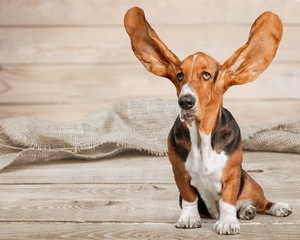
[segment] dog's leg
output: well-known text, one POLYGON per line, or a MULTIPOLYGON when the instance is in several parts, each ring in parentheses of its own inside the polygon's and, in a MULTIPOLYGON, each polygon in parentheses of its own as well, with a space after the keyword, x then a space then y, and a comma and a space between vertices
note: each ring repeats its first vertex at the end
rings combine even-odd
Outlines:
POLYGON ((239 178, 234 179, 225 183, 225 186, 223 182, 222 197, 222 198, 219 202, 220 217, 219 219, 214 226, 215 231, 220 234, 224 234, 229 235, 238 234, 240 231, 240 225, 237 218, 236 201, 239 184, 239 178))
POLYGON ((178 228, 197 228, 201 227, 201 220, 200 215, 198 209, 198 198, 196 193, 194 189, 190 184, 190 178, 187 172, 184 170, 173 166, 174 177, 182 199, 182 211, 180 217, 175 226, 178 228))
POLYGON ((238 234, 240 231, 240 225, 237 218, 236 201, 234 196, 238 189, 239 180, 238 179, 228 182, 224 187, 223 185, 222 194, 222 198, 219 202, 220 217, 219 219, 214 226, 214 230, 219 234, 224 235, 231 235, 238 234))
MULTIPOLYGON (((286 217, 292 213, 292 209, 290 205, 286 203, 279 202, 275 203, 270 202, 265 198, 263 190, 259 184, 249 175, 245 172, 245 182, 244 187, 238 201, 237 206, 239 213, 239 218, 244 219, 251 219, 254 212, 253 206, 252 208, 251 205, 254 205, 257 213, 263 214, 267 214, 280 217, 286 217), (248 206, 246 206, 247 204, 248 202, 248 206)), ((254 214, 253 218, 256 215, 254 214)))
POLYGON ((219 203, 220 215, 219 221, 214 225, 214 228, 217 233, 231 235, 240 233, 240 225, 237 218, 237 213, 236 206, 240 184, 241 174, 241 166, 242 156, 241 143, 240 147, 232 154, 225 167, 223 172, 222 183, 222 188, 221 199, 219 203))
POLYGON ((189 174, 186 169, 185 163, 188 153, 190 150, 189 137, 189 133, 187 128, 182 126, 181 122, 178 117, 176 121, 170 132, 168 140, 168 155, 172 168, 174 174, 174 178, 182 199, 182 212, 180 217, 176 224, 176 228, 197 228, 201 227, 201 220, 198 208, 198 197, 197 192, 194 187, 190 185, 191 178, 189 174), (176 134, 177 138, 174 138, 176 134))
POLYGON ((172 169, 174 174, 174 178, 182 199, 182 210, 181 215, 175 226, 178 228, 197 228, 201 227, 201 220, 200 215, 198 209, 198 197, 196 192, 194 188, 190 184, 191 178, 186 169, 184 163, 180 157, 177 152, 176 143, 171 135, 169 139, 168 149, 168 153, 169 159, 172 165, 172 169))

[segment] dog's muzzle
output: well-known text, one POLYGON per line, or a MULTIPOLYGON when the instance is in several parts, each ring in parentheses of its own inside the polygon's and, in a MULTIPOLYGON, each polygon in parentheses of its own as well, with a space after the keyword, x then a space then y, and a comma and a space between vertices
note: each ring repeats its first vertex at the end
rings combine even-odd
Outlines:
POLYGON ((190 127, 191 125, 191 124, 195 119, 195 112, 194 108, 196 101, 195 97, 190 94, 186 94, 179 97, 178 102, 181 111, 180 112, 180 118, 182 122, 186 122, 190 127))

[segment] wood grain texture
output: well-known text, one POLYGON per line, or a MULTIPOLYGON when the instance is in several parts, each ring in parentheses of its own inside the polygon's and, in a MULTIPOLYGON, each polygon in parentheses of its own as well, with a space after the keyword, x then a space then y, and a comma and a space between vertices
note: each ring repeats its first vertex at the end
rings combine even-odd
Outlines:
MULTIPOLYGON (((129 40, 124 27, 113 27, 57 28, 30 28, 0 28, 0 43, 1 49, 0 64, 69 64, 73 63, 80 64, 92 64, 99 63, 104 64, 125 62, 136 63, 137 61, 132 52, 129 40)), ((197 26, 193 25, 183 26, 163 26, 155 27, 159 36, 176 55, 182 60, 189 55, 199 51, 207 53, 222 63, 226 60, 240 47, 247 41, 251 24, 246 26, 242 25, 204 24, 197 26)), ((300 61, 299 49, 300 29, 298 25, 284 26, 284 35, 277 54, 275 61, 283 62, 300 61)))
MULTIPOLYGON (((38 239, 96 239, 126 239, 130 240, 137 239, 175 239, 179 240, 194 239, 224 239, 224 236, 218 235, 212 231, 213 223, 205 224, 199 229, 192 229, 188 230, 184 229, 176 229, 173 224, 155 223, 122 224, 108 223, 51 223, 20 223, 0 223, 0 239, 38 239)), ((289 223, 275 224, 269 222, 265 224, 260 224, 248 222, 243 222, 241 225, 241 233, 231 238, 232 239, 243 240, 252 240, 254 236, 258 240, 272 239, 273 240, 283 240, 281 239, 293 240, 298 239, 300 232, 300 226, 299 222, 295 222, 293 225, 289 223)))
MULTIPOLYGON (((11 221, 19 221, 54 222, 58 221, 67 222, 126 222, 130 223, 141 222, 162 222, 171 223, 175 222, 180 212, 180 208, 178 202, 178 192, 174 185, 170 192, 169 186, 163 185, 156 185, 150 186, 140 185, 135 189, 136 185, 124 191, 125 185, 119 185, 115 188, 110 185, 105 188, 101 186, 95 187, 88 185, 81 187, 77 185, 68 185, 58 186, 52 194, 44 194, 44 192, 48 192, 49 188, 42 185, 33 191, 31 199, 27 200, 0 201, 0 209, 1 211, 0 222, 11 221), (108 197, 102 196, 108 194, 113 191, 115 196, 111 195, 108 197), (77 197, 80 190, 85 195, 81 197, 77 197), (88 190, 98 191, 98 194, 93 194, 88 190), (67 200, 63 193, 68 194, 67 200), (119 195, 116 191, 120 191, 119 195), (134 192, 139 190, 139 193, 134 192)), ((0 191, 4 194, 6 192, 0 191)))
POLYGON ((223 105, 230 111, 239 125, 240 126, 244 126, 260 124, 271 122, 283 121, 291 119, 300 119, 300 106, 299 101, 275 101, 269 100, 271 101, 245 102, 241 101, 231 102, 225 100, 223 105))
MULTIPOLYGON (((20 221, 27 222, 96 222, 100 223, 111 222, 117 222, 135 223, 139 222, 166 223, 175 223, 180 214, 180 209, 178 201, 178 191, 175 184, 151 184, 153 185, 143 184, 126 185, 124 184, 92 185, 88 184, 82 185, 68 185, 38 185, 22 187, 18 186, 12 186, 6 187, 0 191, 2 196, 6 196, 0 203, 1 216, 0 217, 0 222, 16 222, 20 221), (9 196, 13 198, 5 200, 9 196)), ((296 213, 300 213, 300 207, 296 200, 290 200, 299 197, 299 187, 289 188, 291 192, 290 196, 285 196, 286 192, 282 188, 269 186, 266 194, 274 201, 279 201, 288 202, 293 206, 294 214, 288 218, 289 223, 290 222, 299 220, 296 213)), ((264 223, 270 221, 270 216, 263 215, 259 217, 259 222, 264 223)), ((282 218, 273 218, 271 223, 285 223, 287 220, 282 218)), ((202 223, 212 222, 216 220, 203 218, 202 223)))
MULTIPOLYGON (((3 66, 0 70, 0 103, 46 103, 50 104, 75 103, 94 103, 109 102, 114 100, 137 97, 176 98, 175 89, 170 81, 156 76, 146 71, 142 65, 137 63, 133 65, 75 65, 61 66, 57 65, 51 66, 3 66)), ((247 84, 236 87, 232 87, 225 95, 225 100, 263 100, 267 99, 300 100, 300 68, 300 64, 273 64, 254 83, 247 84)))
MULTIPOLYGON (((71 160, 19 166, 12 166, 0 172, 0 184, 93 184, 131 184, 135 183, 144 184, 173 184, 174 182, 171 167, 167 157, 158 157, 138 155, 131 155, 95 161, 77 161, 71 160), (18 174, 18 178, 15 178, 16 174, 18 174)), ((264 187, 282 187, 300 181, 300 176, 296 174, 289 174, 290 169, 284 166, 298 166, 298 161, 300 160, 300 156, 295 154, 264 153, 258 152, 245 152, 244 157, 244 169, 249 171, 258 170, 263 170, 263 173, 251 173, 264 187)))
MULTIPOLYGON (((1 197, 0 201, 2 209, 9 209, 13 205, 20 202, 27 202, 24 204, 37 204, 42 203, 47 204, 55 202, 54 204, 58 204, 62 202, 80 206, 80 204, 93 207, 93 202, 103 208, 115 205, 123 206, 128 205, 137 207, 137 202, 145 201, 146 205, 151 205, 150 203, 158 204, 162 201, 169 201, 171 210, 178 209, 178 191, 174 181, 174 183, 162 184, 158 183, 154 184, 150 183, 114 184, 107 183, 103 184, 62 184, 29 184, 19 185, 21 184, 1 185, 0 189, 1 197)), ((269 184, 265 184, 266 194, 270 199, 276 199, 282 201, 292 198, 299 198, 299 186, 294 185, 289 187, 291 191, 288 197, 284 195, 281 185, 276 186, 269 184)), ((259 181, 263 178, 264 173, 252 172, 254 171, 258 171, 258 169, 247 169, 253 177, 259 181)), ((1 219, 8 218, 18 218, 17 215, 6 215, 3 211, 0 217, 1 219)), ((282 179, 282 183, 288 183, 287 179, 282 179)), ((94 221, 103 221, 103 218, 94 221)), ((153 213, 157 214, 161 213, 153 213)))
POLYGON ((49 184, 56 183, 63 183, 61 184, 72 183, 78 184, 83 183, 85 184, 90 183, 110 183, 114 184, 125 183, 151 183, 155 184, 160 183, 173 183, 173 177, 170 164, 166 158, 139 155, 135 156, 129 156, 123 155, 122 158, 115 157, 97 161, 62 161, 69 166, 65 168, 61 166, 61 161, 56 163, 50 162, 45 164, 29 165, 22 166, 22 171, 17 171, 24 176, 22 178, 20 174, 18 178, 15 178, 15 170, 20 168, 20 166, 12 167, 2 171, 0 175, 0 183, 24 184, 37 183, 49 184), (153 175, 154 171, 158 174, 153 175), (144 169, 148 169, 145 173, 144 169))
MULTIPOLYGON (((251 24, 263 11, 270 10, 280 15, 284 25, 284 35, 274 62, 256 83, 233 88, 226 94, 224 106, 230 110, 240 125, 247 125, 289 119, 300 119, 300 57, 299 53, 300 27, 300 2, 288 0, 250 0, 246 2, 238 0, 215 1, 207 0, 194 1, 126 0, 119 1, 103 0, 0 0, 0 119, 22 115, 40 118, 50 121, 70 121, 79 119, 115 101, 146 96, 158 98, 176 99, 173 87, 167 80, 160 79, 147 72, 134 56, 130 48, 129 39, 123 27, 123 18, 127 9, 135 5, 144 8, 148 19, 168 46, 182 59, 197 51, 207 52, 222 63, 239 47, 246 42, 251 24)), ((77 161, 73 159, 46 163, 18 166, 11 166, 0 173, 0 239, 225 239, 212 231, 215 220, 203 219, 202 229, 180 230, 175 228, 174 224, 179 216, 178 195, 170 165, 166 157, 152 157, 141 153, 131 152, 121 156, 94 161, 77 161)), ((300 235, 299 155, 245 152, 243 166, 264 188, 267 197, 274 201, 290 202, 295 212, 287 218, 278 218, 267 216, 258 216, 252 221, 241 221, 241 234, 231 239, 298 239, 300 235)))
POLYGON ((271 1, 265 0, 248 0, 246 4, 238 0, 215 1, 207 0, 196 1, 192 0, 180 1, 164 0, 166 1, 154 0, 150 1, 130 0, 122 0, 121 5, 119 1, 103 0, 83 0, 79 1, 65 0, 44 0, 40 1, 34 0, 0 0, 0 23, 3 25, 53 25, 57 26, 66 25, 84 25, 115 24, 120 25, 123 21, 123 17, 125 13, 129 8, 137 5, 145 9, 147 16, 156 24, 184 24, 223 23, 225 22, 238 24, 251 23, 263 12, 268 10, 273 11, 279 14, 284 22, 290 24, 299 24, 300 6, 298 1, 282 0, 271 1))
MULTIPOLYGON (((81 119, 87 115, 97 111, 101 111, 101 108, 110 103, 127 99, 123 97, 113 97, 115 98, 102 99, 96 103, 74 104, 44 103, 24 104, 21 102, 14 104, 4 104, 0 105, 0 119, 23 116, 36 118, 46 120, 46 121, 57 122, 75 121, 81 119)), ((226 101, 225 99, 224 105, 233 115, 240 126, 246 126, 293 119, 300 119, 300 101, 286 101, 273 99, 265 101, 244 101, 240 100, 234 101, 226 101)), ((167 97, 160 97, 163 99, 170 99, 167 97)), ((176 102, 175 98, 172 99, 176 102)))
MULTIPOLYGON (((87 239, 91 238, 102 239, 133 239, 137 238, 156 239, 212 239, 225 238, 214 233, 212 229, 215 220, 203 218, 203 225, 202 229, 186 230, 175 229, 174 225, 180 213, 180 209, 178 205, 178 192, 172 178, 171 170, 166 157, 152 157, 136 154, 129 155, 100 161, 64 161, 23 166, 12 166, 0 173, 0 179, 0 239, 87 239), (100 175, 104 173, 112 176, 106 177, 104 181, 95 183, 96 174, 100 175), (117 168, 123 170, 116 172, 117 168), (131 179, 127 184, 126 179, 131 179)), ((293 206, 294 213, 286 218, 278 218, 265 215, 258 215, 253 221, 241 221, 241 234, 233 238, 237 239, 253 239, 253 235, 258 239, 296 239, 299 234, 299 223, 300 205, 298 200, 300 196, 299 182, 298 167, 299 155, 291 154, 261 153, 245 152, 244 168, 263 186, 267 196, 275 201, 287 201, 293 206)))

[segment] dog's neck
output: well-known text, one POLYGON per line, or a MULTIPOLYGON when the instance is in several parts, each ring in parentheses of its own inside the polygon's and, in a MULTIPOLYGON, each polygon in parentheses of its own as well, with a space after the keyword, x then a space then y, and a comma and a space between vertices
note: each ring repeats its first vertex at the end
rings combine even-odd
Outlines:
POLYGON ((206 135, 208 135, 213 134, 213 133, 220 123, 221 116, 222 112, 222 107, 220 107, 217 111, 213 112, 210 111, 209 114, 206 115, 204 119, 201 120, 198 127, 199 131, 200 132, 206 135))
POLYGON ((200 132, 208 136, 209 135, 214 133, 214 132, 221 123, 222 111, 222 99, 218 99, 218 101, 211 103, 213 104, 208 104, 205 109, 201 111, 200 116, 201 114, 201 119, 199 122, 198 126, 199 132, 200 132))

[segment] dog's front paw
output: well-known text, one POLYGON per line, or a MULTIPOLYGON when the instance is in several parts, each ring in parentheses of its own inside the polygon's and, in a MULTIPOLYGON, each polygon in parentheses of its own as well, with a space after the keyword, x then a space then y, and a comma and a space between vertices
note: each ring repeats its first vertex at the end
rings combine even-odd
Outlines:
POLYGON ((183 229, 190 228, 199 228, 202 226, 201 221, 201 219, 198 210, 198 199, 197 199, 193 202, 188 202, 183 199, 182 200, 182 212, 180 217, 175 226, 177 228, 185 228, 183 229))
POLYGON ((200 216, 187 216, 183 217, 180 217, 175 226, 177 228, 184 228, 182 229, 191 228, 200 228, 202 226, 200 216))
POLYGON ((218 234, 225 235, 232 235, 239 234, 240 230, 240 225, 238 221, 226 222, 220 221, 220 220, 214 225, 214 229, 218 234))
POLYGON ((222 200, 219 201, 220 215, 220 219, 218 220, 214 226, 214 230, 219 234, 224 235, 230 235, 239 234, 240 230, 240 225, 236 216, 237 215, 236 208, 235 206, 227 203, 222 200))

